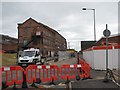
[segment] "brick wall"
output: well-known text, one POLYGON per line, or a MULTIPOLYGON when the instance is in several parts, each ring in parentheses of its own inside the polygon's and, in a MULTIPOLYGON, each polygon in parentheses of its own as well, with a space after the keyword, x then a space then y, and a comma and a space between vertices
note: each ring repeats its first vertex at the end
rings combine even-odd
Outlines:
POLYGON ((43 54, 49 55, 48 54, 48 53, 55 52, 59 50, 65 50, 67 49, 66 40, 66 39, 57 32, 51 28, 43 24, 38 22, 31 18, 30 18, 23 23, 22 24, 18 24, 18 39, 19 45, 18 43, 19 49, 20 50, 22 50, 23 45, 24 47, 25 41, 26 43, 31 41, 33 36, 36 36, 36 39, 29 44, 28 47, 31 48, 29 47, 34 48, 39 48, 43 54))
POLYGON ((17 47, 18 39, 5 35, 0 35, 0 36, 2 39, 0 41, 0 50, 3 50, 7 52, 17 52, 17 47))

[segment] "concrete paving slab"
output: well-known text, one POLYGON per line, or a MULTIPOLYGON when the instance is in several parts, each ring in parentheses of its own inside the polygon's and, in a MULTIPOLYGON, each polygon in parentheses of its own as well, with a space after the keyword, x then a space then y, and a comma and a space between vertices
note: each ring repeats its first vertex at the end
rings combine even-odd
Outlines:
POLYGON ((74 90, 74 88, 113 88, 113 89, 114 90, 114 88, 120 88, 116 85, 116 84, 111 81, 110 81, 107 83, 103 82, 103 79, 98 79, 100 80, 82 80, 75 82, 73 82, 72 81, 71 86, 73 89, 71 90, 74 90))

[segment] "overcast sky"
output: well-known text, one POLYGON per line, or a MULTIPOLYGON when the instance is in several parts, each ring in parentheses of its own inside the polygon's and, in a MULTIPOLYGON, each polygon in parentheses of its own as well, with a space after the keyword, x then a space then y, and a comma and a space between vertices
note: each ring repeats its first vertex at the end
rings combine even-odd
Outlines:
POLYGON ((111 34, 117 34, 118 32, 118 3, 116 2, 2 2, 2 30, 0 33, 3 34, 18 38, 17 37, 18 33, 17 27, 17 23, 22 23, 26 20, 31 17, 37 21, 42 23, 56 30, 66 38, 67 42, 70 42, 70 47, 76 49, 76 50, 80 50, 80 41, 90 40, 94 40, 94 36, 93 17, 93 11, 89 10, 85 11, 81 11, 83 7, 92 8, 96 9, 96 36, 98 41, 103 35, 103 31, 105 30, 105 24, 108 24, 108 28, 111 32, 111 34))

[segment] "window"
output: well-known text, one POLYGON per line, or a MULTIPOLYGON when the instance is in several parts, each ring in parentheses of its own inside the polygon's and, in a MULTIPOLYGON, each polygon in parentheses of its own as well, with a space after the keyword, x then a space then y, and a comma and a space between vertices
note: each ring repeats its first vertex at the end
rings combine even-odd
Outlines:
POLYGON ((23 41, 24 46, 29 42, 26 40, 23 41))

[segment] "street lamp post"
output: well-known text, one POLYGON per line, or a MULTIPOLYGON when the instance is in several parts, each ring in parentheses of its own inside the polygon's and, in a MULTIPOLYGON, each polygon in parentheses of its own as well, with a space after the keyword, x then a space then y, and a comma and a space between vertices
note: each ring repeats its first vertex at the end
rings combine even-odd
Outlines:
POLYGON ((96 24, 95 19, 95 9, 87 8, 82 8, 82 10, 93 10, 94 18, 94 41, 96 41, 96 31, 95 22, 96 24))

